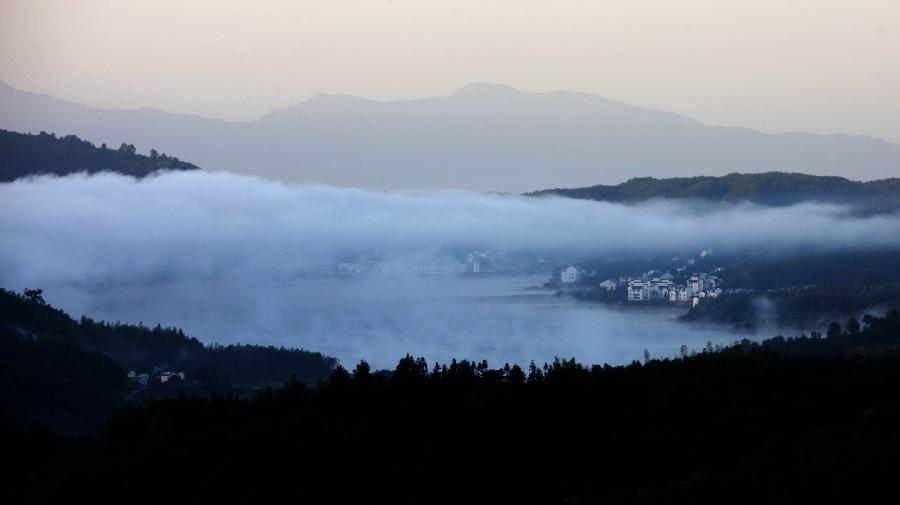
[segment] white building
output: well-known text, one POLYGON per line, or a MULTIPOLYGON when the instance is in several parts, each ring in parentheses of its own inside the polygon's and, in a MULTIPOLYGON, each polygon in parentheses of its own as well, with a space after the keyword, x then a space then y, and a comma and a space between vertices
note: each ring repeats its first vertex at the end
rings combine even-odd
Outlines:
POLYGON ((670 293, 676 289, 671 280, 664 280, 658 277, 654 277, 644 281, 635 280, 628 283, 628 301, 670 300, 671 295, 670 293))
POLYGON ((163 372, 160 376, 160 383, 166 383, 176 377, 183 381, 186 377, 184 372, 163 372))
POLYGON ((560 279, 562 283, 573 283, 577 281, 579 273, 577 268, 573 266, 569 266, 561 271, 560 275, 560 279))
POLYGON ((599 288, 608 291, 612 291, 616 289, 617 285, 614 281, 610 280, 606 280, 600 283, 599 284, 599 288))
POLYGON ((688 286, 696 293, 701 293, 704 289, 704 280, 697 276, 691 276, 688 282, 688 286))
POLYGON ((627 301, 643 301, 649 299, 649 293, 644 282, 642 281, 634 280, 629 282, 627 290, 627 301))

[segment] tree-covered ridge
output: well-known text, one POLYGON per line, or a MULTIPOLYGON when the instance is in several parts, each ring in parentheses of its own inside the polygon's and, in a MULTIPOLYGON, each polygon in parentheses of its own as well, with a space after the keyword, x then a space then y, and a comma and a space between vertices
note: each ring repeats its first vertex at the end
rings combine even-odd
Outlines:
POLYGON ((135 145, 123 144, 116 149, 110 149, 104 144, 99 147, 74 135, 61 137, 43 132, 36 135, 0 130, 0 182, 9 181, 33 175, 52 174, 61 176, 72 173, 81 172, 93 173, 100 172, 113 172, 140 178, 161 170, 195 170, 199 167, 151 149, 149 156, 137 154, 135 145))
POLYGON ((680 318, 690 322, 711 322, 731 325, 739 329, 792 328, 808 330, 822 329, 831 319, 858 316, 864 312, 896 309, 900 308, 900 284, 873 285, 836 285, 813 286, 790 289, 734 294, 705 300, 680 318))
POLYGON ((407 355, 393 371, 373 372, 363 361, 351 372, 337 367, 328 380, 313 386, 293 381, 278 390, 264 390, 250 400, 224 397, 170 399, 118 410, 110 419, 105 437, 98 441, 62 440, 23 430, 0 432, 0 441, 16 464, 9 491, 17 501, 55 497, 55 489, 96 498, 127 496, 138 492, 148 501, 176 495, 183 499, 245 498, 262 501, 419 503, 728 503, 867 502, 878 495, 886 503, 899 498, 893 477, 900 471, 900 399, 895 390, 900 378, 900 317, 893 312, 884 318, 866 318, 861 327, 822 338, 774 339, 761 343, 742 342, 733 346, 621 366, 584 366, 571 359, 526 368, 462 361, 437 366, 407 355))
POLYGON ((0 392, 5 400, 0 419, 35 419, 54 426, 79 430, 99 427, 99 421, 128 393, 123 386, 125 371, 150 372, 155 368, 185 372, 190 383, 196 385, 194 392, 219 392, 230 393, 272 385, 279 385, 291 378, 312 383, 328 375, 337 365, 336 359, 311 351, 254 345, 205 345, 179 329, 103 322, 84 317, 75 321, 64 312, 45 303, 39 290, 29 290, 23 296, 0 288, 0 392))
POLYGON ((318 353, 303 350, 253 345, 205 345, 195 338, 186 336, 181 329, 157 326, 152 329, 144 326, 98 321, 83 316, 76 322, 63 311, 34 298, 0 289, 0 331, 16 330, 43 340, 62 341, 77 345, 89 351, 100 352, 128 370, 150 370, 154 367, 163 367, 185 371, 192 377, 231 382, 259 382, 279 384, 294 376, 303 381, 313 382, 327 375, 337 364, 336 359, 318 353))
POLYGON ((869 212, 885 212, 900 209, 900 179, 894 178, 864 182, 833 176, 816 176, 797 173, 768 172, 764 173, 734 173, 719 177, 707 176, 659 179, 648 177, 634 178, 617 185, 599 185, 581 188, 564 189, 560 188, 537 191, 527 194, 532 196, 558 195, 572 198, 616 202, 637 202, 655 198, 682 199, 694 199, 721 202, 738 202, 745 201, 770 206, 783 206, 809 201, 859 205, 869 212))

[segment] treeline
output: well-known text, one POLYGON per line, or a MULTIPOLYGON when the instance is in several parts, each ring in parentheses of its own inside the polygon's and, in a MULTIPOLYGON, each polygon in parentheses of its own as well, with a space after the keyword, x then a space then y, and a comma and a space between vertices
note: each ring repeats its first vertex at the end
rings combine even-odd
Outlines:
POLYGON ((75 321, 64 312, 45 303, 40 290, 29 290, 23 295, 0 289, 0 364, 6 376, 2 386, 8 389, 3 413, 7 419, 35 419, 58 426, 66 426, 65 405, 83 403, 84 423, 74 423, 80 428, 106 415, 112 402, 127 393, 123 385, 126 371, 150 372, 155 368, 185 372, 190 381, 202 383, 204 391, 234 391, 238 388, 256 388, 268 385, 280 385, 292 377, 312 383, 328 375, 337 364, 336 359, 311 351, 252 345, 205 345, 193 337, 188 337, 180 329, 100 322, 84 317, 75 321), (97 410, 88 407, 98 403, 106 407, 97 410), (92 394, 103 401, 88 400, 92 394))
POLYGON ((726 269, 719 273, 726 287, 760 290, 788 288, 809 285, 880 285, 900 283, 900 250, 892 247, 887 249, 798 253, 782 256, 761 255, 745 257, 738 261, 729 261, 726 269))
POLYGON ((113 172, 140 178, 161 170, 195 170, 199 167, 151 149, 149 156, 137 154, 135 146, 123 143, 118 148, 110 149, 104 143, 99 147, 74 135, 59 137, 51 133, 41 132, 36 135, 0 130, 0 182, 12 181, 19 178, 36 175, 51 174, 62 176, 78 172, 96 173, 101 172, 113 172))
MULTIPOLYGON (((840 339, 859 341, 856 352, 841 342, 839 352, 792 352, 807 345, 806 341, 777 339, 756 345, 745 341, 725 349, 620 366, 578 364, 574 359, 525 368, 461 361, 438 366, 407 355, 392 372, 372 372, 363 361, 351 372, 338 367, 327 380, 314 387, 296 381, 246 400, 219 396, 156 401, 115 412, 101 441, 61 439, 33 430, 10 430, 2 441, 8 457, 16 463, 5 491, 17 502, 87 495, 95 499, 138 495, 147 502, 177 495, 181 499, 279 500, 396 503, 764 503, 896 501, 900 494, 893 482, 900 469, 900 399, 895 390, 900 377, 900 358, 896 353, 900 319, 895 313, 883 318, 869 318, 857 334, 841 334, 840 339), (864 351, 875 344, 878 354, 864 351)), ((815 344, 829 350, 836 339, 820 337, 815 344)))
POLYGON ((774 352, 781 356, 801 357, 806 356, 831 356, 854 357, 866 356, 872 357, 900 355, 900 312, 892 308, 884 317, 875 317, 868 314, 860 319, 851 318, 843 325, 837 321, 832 321, 828 326, 825 335, 818 331, 812 331, 808 336, 804 334, 794 337, 777 336, 758 343, 745 340, 735 344, 729 351, 752 352, 761 349, 767 352, 774 352))
POLYGON ((704 200, 718 202, 740 202, 745 201, 768 206, 786 206, 808 201, 813 201, 853 205, 862 213, 892 212, 900 209, 900 179, 894 178, 866 182, 852 181, 841 177, 829 176, 817 176, 795 173, 767 172, 755 174, 734 173, 719 177, 705 176, 682 178, 659 179, 648 177, 634 178, 617 185, 601 185, 569 189, 556 188, 528 193, 529 196, 557 195, 572 198, 616 202, 639 202, 655 198, 704 200))
POLYGON ((705 299, 683 316, 682 320, 693 322, 701 321, 728 324, 738 328, 751 330, 772 327, 812 329, 822 328, 832 320, 854 316, 875 309, 887 310, 900 307, 900 284, 883 285, 830 285, 761 292, 724 295, 714 299, 705 299))

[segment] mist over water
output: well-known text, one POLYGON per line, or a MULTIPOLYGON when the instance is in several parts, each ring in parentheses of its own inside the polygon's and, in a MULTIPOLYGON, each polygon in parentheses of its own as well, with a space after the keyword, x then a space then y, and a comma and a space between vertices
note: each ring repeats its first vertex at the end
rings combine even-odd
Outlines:
POLYGON ((305 280, 249 286, 235 286, 219 282, 160 284, 140 289, 125 287, 87 292, 77 289, 54 290, 47 300, 76 314, 85 313, 99 318, 152 325, 158 322, 177 325, 203 341, 225 343, 257 343, 311 349, 337 357, 346 367, 364 359, 377 368, 392 368, 405 353, 445 363, 453 358, 487 360, 490 364, 548 362, 555 357, 576 357, 580 362, 619 364, 642 358, 644 348, 656 356, 674 356, 682 343, 697 351, 708 342, 728 343, 742 337, 723 327, 690 325, 672 320, 686 309, 611 309, 554 296, 551 292, 525 289, 546 281, 546 275, 472 278, 407 277, 395 280, 389 288, 383 281, 363 278, 305 280))
POLYGON ((523 288, 543 283, 548 276, 424 276, 414 273, 427 264, 453 264, 461 251, 484 250, 547 260, 547 265, 599 257, 617 258, 635 254, 658 255, 705 248, 755 249, 787 254, 793 249, 813 250, 900 246, 900 216, 856 217, 840 206, 808 204, 782 208, 659 201, 630 205, 551 198, 534 198, 449 191, 398 193, 318 186, 293 186, 230 174, 197 172, 162 174, 139 181, 118 175, 39 177, 0 185, 0 286, 7 289, 44 288, 47 300, 77 317, 84 314, 97 319, 177 326, 206 342, 271 344, 305 348, 336 356, 347 366, 362 358, 379 367, 392 367, 405 352, 444 362, 451 358, 486 359, 493 364, 543 362, 559 355, 590 363, 621 363, 641 358, 645 347, 655 356, 672 356, 683 343, 692 349, 741 337, 723 328, 688 326, 672 320, 685 310, 609 309, 523 288), (389 266, 392 273, 337 277, 335 273, 338 262, 368 260, 389 266))

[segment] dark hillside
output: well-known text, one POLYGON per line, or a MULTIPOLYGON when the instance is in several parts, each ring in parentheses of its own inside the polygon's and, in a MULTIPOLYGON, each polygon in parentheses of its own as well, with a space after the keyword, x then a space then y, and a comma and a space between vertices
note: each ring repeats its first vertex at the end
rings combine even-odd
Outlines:
POLYGON ((36 135, 17 133, 0 129, 0 182, 9 181, 33 175, 52 174, 61 176, 72 173, 81 172, 93 173, 102 172, 113 172, 140 178, 161 170, 195 170, 200 168, 194 165, 152 150, 149 156, 137 154, 135 146, 123 144, 116 149, 110 149, 104 144, 99 147, 74 135, 60 137, 42 132, 36 135))
POLYGON ((110 418, 104 439, 94 442, 61 439, 17 428, 0 432, 7 455, 18 462, 6 490, 16 502, 57 497, 63 491, 100 499, 139 494, 143 500, 184 499, 322 502, 423 503, 783 503, 896 501, 900 496, 892 481, 900 470, 900 399, 895 390, 900 378, 900 317, 894 312, 883 318, 866 318, 862 327, 825 338, 773 339, 757 345, 746 341, 730 347, 621 367, 580 365, 572 359, 524 369, 463 361, 437 367, 407 355, 392 372, 374 372, 363 362, 351 373, 339 368, 317 388, 293 382, 278 390, 266 390, 249 400, 220 397, 171 399, 119 410, 110 418))
POLYGON ((734 173, 719 177, 704 176, 698 177, 659 179, 648 177, 631 179, 618 185, 601 185, 568 189, 557 188, 526 193, 530 196, 541 196, 554 195, 572 198, 614 202, 639 202, 655 198, 704 200, 715 202, 740 202, 744 201, 767 206, 784 206, 810 201, 852 205, 867 213, 893 212, 900 209, 900 179, 894 178, 866 182, 852 181, 841 177, 808 175, 798 173, 769 172, 749 174, 734 173))

